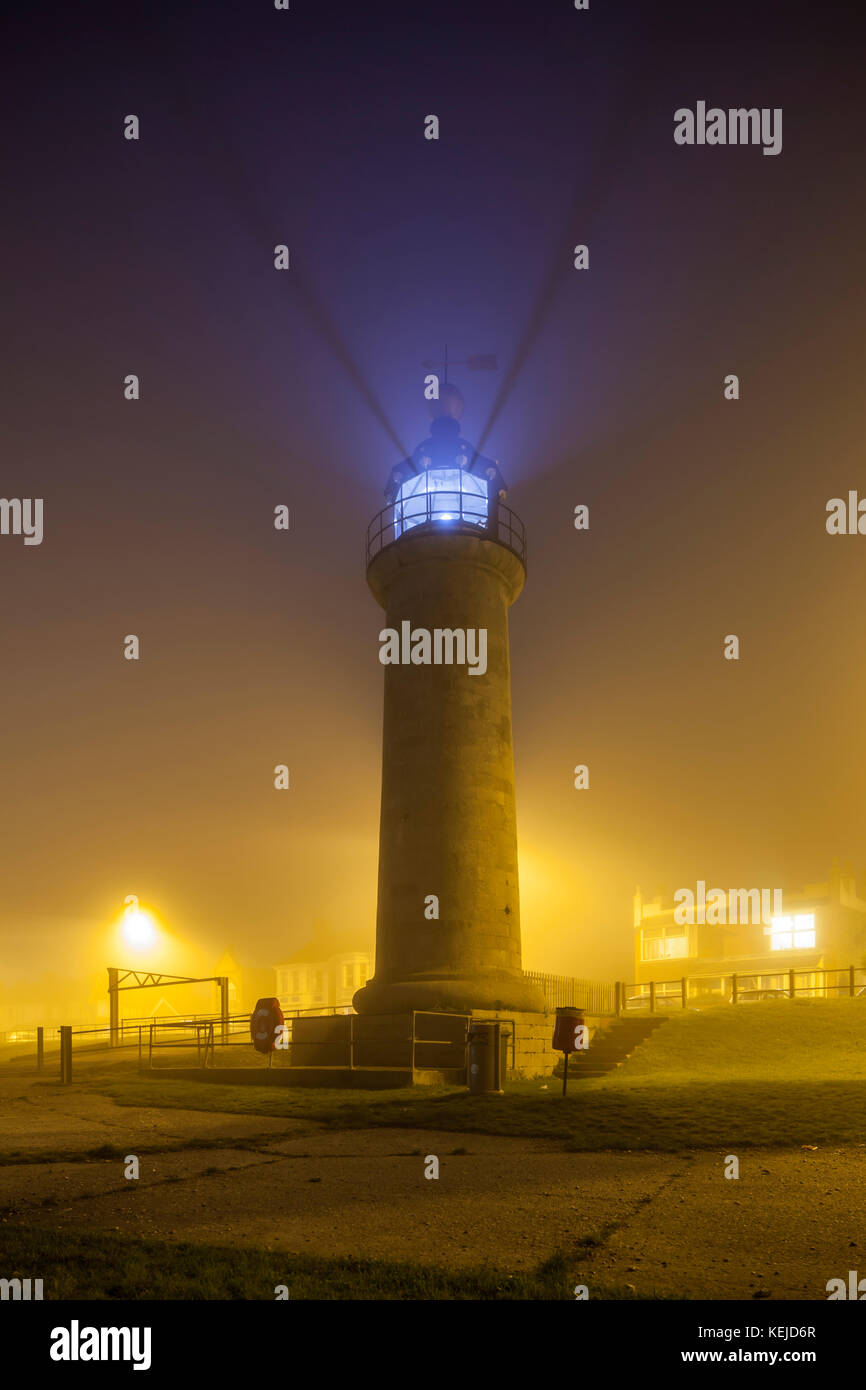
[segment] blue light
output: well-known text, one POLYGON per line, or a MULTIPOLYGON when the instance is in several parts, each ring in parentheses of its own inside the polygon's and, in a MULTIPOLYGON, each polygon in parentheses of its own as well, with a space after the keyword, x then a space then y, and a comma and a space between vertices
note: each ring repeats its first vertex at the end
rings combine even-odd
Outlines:
POLYGON ((486 527, 488 518, 488 495, 486 479, 458 468, 427 468, 402 484, 394 503, 394 527, 395 537, 418 525, 429 522, 450 522, 458 520, 480 528, 486 527))

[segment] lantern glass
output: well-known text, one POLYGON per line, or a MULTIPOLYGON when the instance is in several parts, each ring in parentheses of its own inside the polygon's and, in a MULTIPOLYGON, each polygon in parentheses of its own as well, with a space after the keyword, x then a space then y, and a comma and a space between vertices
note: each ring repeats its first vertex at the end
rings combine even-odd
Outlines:
POLYGON ((441 524, 462 523, 485 528, 488 517, 488 493, 485 479, 457 468, 428 468, 403 483, 394 504, 394 526, 395 537, 420 524, 431 522, 441 524))

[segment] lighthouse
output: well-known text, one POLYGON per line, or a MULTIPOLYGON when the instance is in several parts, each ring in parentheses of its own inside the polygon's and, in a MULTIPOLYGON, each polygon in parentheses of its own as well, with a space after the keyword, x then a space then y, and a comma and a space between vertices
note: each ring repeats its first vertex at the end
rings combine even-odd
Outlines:
POLYGON ((383 747, 375 975, 353 997, 359 1014, 403 1014, 413 1011, 543 1011, 541 992, 522 974, 508 623, 508 611, 521 592, 527 575, 524 525, 505 504, 506 488, 496 462, 479 455, 461 434, 463 399, 456 387, 444 383, 432 408, 431 435, 392 471, 385 493, 388 505, 371 522, 367 535, 367 582, 385 614, 379 653, 384 669, 383 747))

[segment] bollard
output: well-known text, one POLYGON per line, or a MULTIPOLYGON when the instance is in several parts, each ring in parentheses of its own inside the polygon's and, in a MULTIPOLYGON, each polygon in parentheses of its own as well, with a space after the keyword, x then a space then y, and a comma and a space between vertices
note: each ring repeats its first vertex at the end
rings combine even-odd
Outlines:
POLYGON ((44 1026, 37 1026, 37 1044, 36 1061, 37 1071, 42 1071, 44 1064, 44 1026))

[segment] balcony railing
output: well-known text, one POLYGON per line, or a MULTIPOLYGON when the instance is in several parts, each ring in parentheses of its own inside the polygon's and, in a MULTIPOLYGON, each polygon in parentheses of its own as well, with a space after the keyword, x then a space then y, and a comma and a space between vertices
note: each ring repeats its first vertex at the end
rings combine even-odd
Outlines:
POLYGON ((478 499, 469 494, 428 493, 425 497, 412 498, 412 511, 404 514, 399 503, 389 505, 374 517, 367 528, 366 543, 366 565, 382 551, 407 535, 424 535, 441 532, 458 532, 497 542, 515 554, 526 567, 526 542, 524 525, 514 511, 498 502, 491 502, 489 515, 484 517, 479 513, 478 499))

